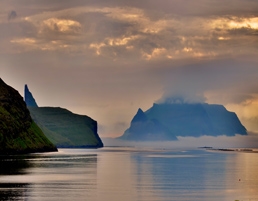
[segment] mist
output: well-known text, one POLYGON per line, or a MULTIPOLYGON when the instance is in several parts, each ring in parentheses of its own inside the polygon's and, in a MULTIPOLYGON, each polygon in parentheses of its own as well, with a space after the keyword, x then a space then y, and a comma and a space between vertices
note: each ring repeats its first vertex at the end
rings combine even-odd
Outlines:
POLYGON ((179 139, 176 141, 170 141, 146 142, 126 141, 120 140, 113 138, 104 138, 102 139, 104 143, 105 146, 128 146, 144 148, 144 147, 148 148, 167 149, 193 149, 201 147, 211 147, 215 149, 226 148, 257 148, 258 146, 258 133, 250 132, 247 133, 249 134, 244 136, 242 135, 238 135, 230 137, 226 136, 222 136, 214 137, 210 136, 194 137, 176 137, 179 139))
POLYGON ((224 104, 235 103, 239 104, 251 99, 256 99, 251 95, 257 93, 257 85, 255 73, 257 64, 257 62, 251 60, 247 62, 242 58, 227 59, 217 58, 217 60, 201 61, 186 61, 192 64, 177 64, 177 66, 169 64, 163 64, 163 67, 155 70, 153 66, 153 73, 156 73, 160 78, 160 80, 163 86, 163 96, 155 102, 159 103, 215 103, 224 104))

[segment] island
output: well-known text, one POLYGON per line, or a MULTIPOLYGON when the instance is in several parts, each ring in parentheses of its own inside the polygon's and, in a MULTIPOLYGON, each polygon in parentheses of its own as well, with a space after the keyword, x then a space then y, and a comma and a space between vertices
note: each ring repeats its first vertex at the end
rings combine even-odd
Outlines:
POLYGON ((160 141, 175 140, 179 137, 200 137, 205 135, 208 136, 235 136, 236 134, 243 135, 247 135, 246 128, 241 123, 236 114, 227 110, 223 105, 203 103, 159 103, 161 104, 154 103, 151 108, 144 112, 139 108, 136 114, 131 121, 130 127, 118 139, 124 140, 145 141, 160 141))

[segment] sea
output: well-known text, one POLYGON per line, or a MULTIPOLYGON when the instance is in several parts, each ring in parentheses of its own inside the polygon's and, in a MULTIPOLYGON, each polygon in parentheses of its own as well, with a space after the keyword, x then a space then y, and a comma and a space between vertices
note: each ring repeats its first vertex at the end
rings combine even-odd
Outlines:
POLYGON ((258 153, 252 152, 208 150, 199 148, 189 149, 177 148, 127 147, 106 147, 101 149, 61 149, 57 152, 47 153, 29 154, 17 156, 0 157, 0 200, 53 201, 61 200, 62 201, 80 200, 95 201, 258 201, 258 153))

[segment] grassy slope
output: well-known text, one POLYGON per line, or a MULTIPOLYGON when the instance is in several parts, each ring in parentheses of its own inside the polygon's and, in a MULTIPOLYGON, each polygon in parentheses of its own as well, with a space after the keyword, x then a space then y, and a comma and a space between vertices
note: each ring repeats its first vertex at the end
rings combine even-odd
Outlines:
POLYGON ((57 151, 56 147, 51 143, 43 133, 39 127, 31 120, 30 114, 23 99, 17 91, 3 82, 0 77, 0 154, 13 154, 34 152, 51 151, 57 151))
POLYGON ((43 133, 39 127, 33 121, 31 122, 25 121, 27 122, 20 122, 13 116, 4 108, 0 105, 0 154, 8 154, 27 153, 31 152, 52 151, 56 151, 55 147, 47 138, 43 133), (24 127, 25 124, 29 128, 24 127))
POLYGON ((62 108, 46 107, 29 107, 32 117, 35 121, 41 128, 49 139, 55 144, 59 147, 102 147, 103 145, 97 133, 97 122, 90 118, 86 116, 74 114, 67 110, 62 108))

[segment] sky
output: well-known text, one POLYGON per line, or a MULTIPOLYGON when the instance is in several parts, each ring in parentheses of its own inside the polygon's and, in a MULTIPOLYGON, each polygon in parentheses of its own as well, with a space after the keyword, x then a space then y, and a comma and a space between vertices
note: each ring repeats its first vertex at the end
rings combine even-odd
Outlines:
POLYGON ((66 108, 74 113, 87 115, 98 121, 98 132, 101 137, 116 137, 122 135, 139 108, 146 110, 150 108, 154 102, 164 102, 178 97, 189 103, 204 102, 212 104, 222 104, 230 111, 236 112, 243 125, 251 132, 258 132, 258 1, 252 0, 135 0, 130 1, 120 0, 0 0, 0 76, 9 85, 16 88, 23 97, 24 85, 27 84, 39 106, 50 106, 66 108))

